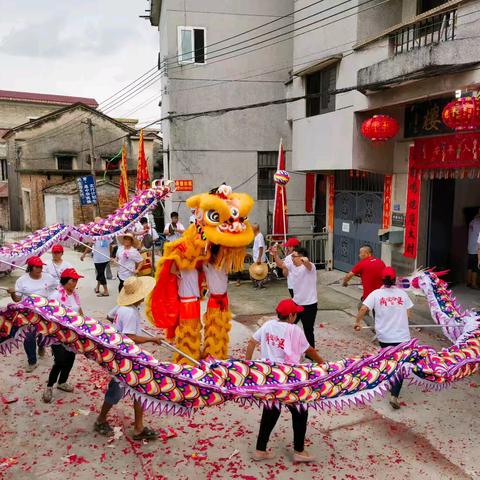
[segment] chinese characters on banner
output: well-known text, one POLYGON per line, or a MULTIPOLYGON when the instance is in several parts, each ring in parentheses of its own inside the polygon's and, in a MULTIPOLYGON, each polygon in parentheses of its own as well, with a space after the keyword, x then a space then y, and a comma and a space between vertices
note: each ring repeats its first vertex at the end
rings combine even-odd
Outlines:
POLYGON ((476 169, 480 168, 480 133, 463 133, 459 135, 440 136, 433 138, 416 139, 413 149, 413 153, 410 157, 409 168, 416 170, 430 170, 437 176, 444 173, 442 171, 448 169, 476 169))
POLYGON ((383 217, 382 228, 387 230, 390 226, 391 209, 392 193, 392 175, 384 175, 384 185, 383 208, 383 217))
POLYGON ((335 178, 333 175, 329 175, 328 177, 328 231, 333 234, 334 228, 334 203, 335 197, 334 199, 335 192, 334 188, 335 184, 335 178))
MULTIPOLYGON (((404 242, 405 249, 404 252, 404 256, 410 258, 416 258, 417 253, 418 235, 418 221, 420 197, 420 184, 421 186, 420 174, 416 172, 410 167, 409 170, 407 192, 407 199, 405 225, 404 242)), ((412 148, 409 153, 412 154, 412 148)))
POLYGON ((79 191, 80 201, 81 205, 97 205, 97 195, 95 181, 92 175, 86 176, 77 178, 77 186, 79 191))
POLYGON ((175 180, 175 187, 176 191, 193 191, 193 180, 175 180))

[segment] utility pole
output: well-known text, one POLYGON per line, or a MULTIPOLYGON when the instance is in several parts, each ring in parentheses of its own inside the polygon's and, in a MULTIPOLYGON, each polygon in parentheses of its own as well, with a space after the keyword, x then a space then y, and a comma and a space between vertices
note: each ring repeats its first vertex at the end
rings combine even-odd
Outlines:
MULTIPOLYGON (((91 174, 94 181, 95 189, 96 191, 96 160, 94 147, 93 130, 93 125, 92 121, 89 117, 85 122, 87 126, 89 136, 90 148, 90 152, 91 174)), ((99 204, 98 191, 97 194, 97 201, 95 205, 95 216, 100 216, 99 204)))

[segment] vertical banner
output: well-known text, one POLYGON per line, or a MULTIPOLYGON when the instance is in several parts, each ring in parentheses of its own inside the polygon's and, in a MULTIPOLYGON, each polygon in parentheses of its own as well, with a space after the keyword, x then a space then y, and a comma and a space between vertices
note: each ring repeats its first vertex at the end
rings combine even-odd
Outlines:
POLYGON ((408 176, 406 213, 405 224, 404 249, 404 256, 410 258, 415 259, 417 255, 418 237, 418 222, 420 198, 420 191, 421 181, 419 172, 412 169, 411 162, 413 151, 413 147, 410 148, 409 171, 408 176))
POLYGON ((334 191, 335 184, 334 175, 329 175, 328 178, 328 231, 333 234, 334 228, 334 201, 335 189, 334 191))
MULTIPOLYGON (((281 184, 275 181, 275 193, 273 215, 273 226, 272 233, 274 237, 281 236, 286 242, 286 236, 288 232, 288 212, 287 207, 286 184, 281 184)), ((285 152, 282 140, 280 140, 277 167, 277 171, 284 171, 286 168, 286 163, 285 152)))
POLYGON ((314 173, 306 173, 305 200, 305 209, 306 213, 313 213, 314 209, 315 186, 316 174, 314 173))
POLYGON ((392 193, 392 175, 384 175, 384 183, 383 206, 383 217, 382 228, 387 230, 390 226, 391 222, 391 215, 392 193))

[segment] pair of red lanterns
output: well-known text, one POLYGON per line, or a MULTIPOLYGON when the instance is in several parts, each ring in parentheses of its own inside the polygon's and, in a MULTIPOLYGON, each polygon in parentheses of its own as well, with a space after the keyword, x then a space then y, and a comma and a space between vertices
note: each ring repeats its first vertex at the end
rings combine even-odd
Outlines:
MULTIPOLYGON (((446 126, 457 132, 473 130, 480 128, 480 100, 475 97, 464 97, 455 100, 447 104, 442 113, 442 120, 446 126)), ((362 123, 361 130, 362 135, 373 142, 387 141, 395 136, 399 130, 398 122, 393 118, 387 115, 375 115, 362 123)))

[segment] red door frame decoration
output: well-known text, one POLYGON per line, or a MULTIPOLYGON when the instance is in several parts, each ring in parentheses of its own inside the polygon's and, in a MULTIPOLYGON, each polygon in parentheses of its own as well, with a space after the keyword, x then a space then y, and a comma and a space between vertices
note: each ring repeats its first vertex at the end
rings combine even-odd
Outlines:
POLYGON ((383 215, 382 228, 387 229, 390 227, 391 221, 392 183, 392 175, 384 175, 384 185, 383 208, 383 215))
POLYGON ((334 212, 335 190, 335 179, 334 175, 328 175, 328 232, 333 234, 334 228, 334 212))

